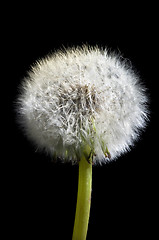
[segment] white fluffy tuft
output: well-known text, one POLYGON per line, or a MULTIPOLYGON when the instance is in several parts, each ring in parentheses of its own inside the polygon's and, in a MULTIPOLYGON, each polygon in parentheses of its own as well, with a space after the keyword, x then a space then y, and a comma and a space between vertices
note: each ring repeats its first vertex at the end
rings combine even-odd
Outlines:
POLYGON ((103 163, 116 158, 130 148, 138 137, 140 132, 145 126, 147 118, 147 98, 145 92, 145 88, 140 84, 139 79, 130 66, 118 56, 108 53, 107 49, 92 48, 84 46, 80 48, 69 49, 64 52, 60 51, 39 61, 33 66, 26 79, 24 79, 22 86, 22 92, 18 100, 18 110, 20 114, 20 121, 27 135, 40 149, 44 149, 53 156, 57 156, 64 161, 78 162, 84 145, 89 144, 94 154, 94 163, 103 163))

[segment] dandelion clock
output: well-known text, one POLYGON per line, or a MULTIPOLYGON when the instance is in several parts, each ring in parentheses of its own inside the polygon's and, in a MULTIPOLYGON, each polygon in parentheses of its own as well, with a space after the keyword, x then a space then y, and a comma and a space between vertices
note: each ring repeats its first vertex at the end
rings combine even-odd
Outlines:
POLYGON ((36 62, 21 85, 21 92, 18 98, 17 106, 19 117, 19 121, 27 137, 33 142, 37 149, 42 150, 51 155, 53 159, 57 159, 65 163, 69 162, 79 165, 79 176, 77 202, 75 220, 72 240, 86 240, 90 209, 92 181, 92 165, 104 164, 117 158, 130 149, 138 138, 140 133, 146 126, 148 112, 147 109, 147 98, 145 89, 137 75, 129 65, 121 57, 107 51, 107 49, 101 49, 97 47, 82 46, 59 51, 36 62))

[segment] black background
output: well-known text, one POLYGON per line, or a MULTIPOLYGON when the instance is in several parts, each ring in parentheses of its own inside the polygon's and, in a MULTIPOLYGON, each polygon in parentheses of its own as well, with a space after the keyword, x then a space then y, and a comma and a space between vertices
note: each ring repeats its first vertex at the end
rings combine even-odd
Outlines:
POLYGON ((4 219, 5 233, 20 239, 40 237, 44 239, 71 239, 75 213, 78 175, 78 166, 71 166, 70 164, 52 163, 45 154, 36 152, 33 146, 24 136, 16 122, 15 105, 19 85, 32 64, 38 59, 43 57, 51 51, 55 51, 63 46, 72 46, 84 43, 106 47, 122 54, 124 58, 129 59, 148 89, 150 101, 150 123, 133 150, 115 161, 107 165, 93 167, 93 183, 91 212, 87 239, 114 239, 119 238, 126 239, 149 236, 153 239, 156 228, 154 220, 157 214, 156 200, 158 187, 156 186, 157 178, 157 162, 158 158, 157 149, 157 103, 158 71, 156 57, 158 49, 157 36, 157 20, 155 7, 144 3, 144 6, 133 3, 108 6, 93 2, 88 6, 76 3, 65 6, 62 3, 58 6, 39 3, 35 6, 31 5, 21 5, 7 6, 5 10, 8 20, 4 25, 4 29, 2 50, 5 50, 5 81, 6 85, 4 89, 5 98, 9 104, 8 116, 4 119, 9 131, 5 131, 4 145, 2 157, 5 165, 2 169, 2 185, 4 189, 4 219))

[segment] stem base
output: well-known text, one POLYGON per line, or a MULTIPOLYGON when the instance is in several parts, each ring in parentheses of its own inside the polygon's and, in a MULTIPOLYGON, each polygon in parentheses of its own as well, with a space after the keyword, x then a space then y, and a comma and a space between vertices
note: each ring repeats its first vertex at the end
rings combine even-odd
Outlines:
POLYGON ((83 154, 79 163, 79 176, 78 189, 77 200, 76 211, 74 227, 73 235, 72 240, 85 240, 86 238, 88 226, 90 211, 91 200, 92 180, 92 161, 89 163, 87 160, 86 156, 83 154))

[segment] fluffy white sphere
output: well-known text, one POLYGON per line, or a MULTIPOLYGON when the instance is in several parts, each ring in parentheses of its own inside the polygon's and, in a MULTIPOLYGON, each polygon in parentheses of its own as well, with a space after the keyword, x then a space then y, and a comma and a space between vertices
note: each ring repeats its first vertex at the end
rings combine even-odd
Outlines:
POLYGON ((118 56, 108 53, 107 49, 102 50, 97 47, 93 48, 84 46, 80 48, 74 48, 63 51, 59 51, 37 62, 24 80, 21 88, 22 90, 18 100, 18 108, 20 115, 20 121, 27 135, 36 145, 40 149, 44 149, 53 156, 57 156, 64 161, 71 161, 74 163, 78 162, 84 148, 87 143, 91 148, 94 155, 93 163, 104 163, 114 159, 123 153, 126 152, 138 137, 140 130, 145 127, 147 116, 147 98, 145 92, 145 88, 140 84, 139 79, 130 66, 118 56))

